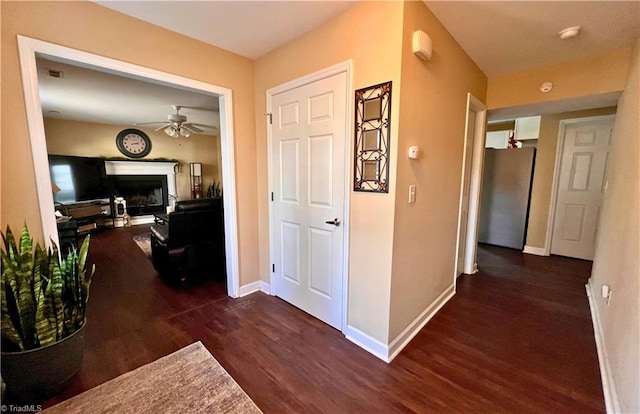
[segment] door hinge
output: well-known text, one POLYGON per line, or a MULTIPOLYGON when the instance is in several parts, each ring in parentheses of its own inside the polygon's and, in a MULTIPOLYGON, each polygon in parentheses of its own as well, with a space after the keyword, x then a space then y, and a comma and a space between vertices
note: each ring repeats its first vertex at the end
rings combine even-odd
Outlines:
POLYGON ((273 203, 274 199, 274 194, 275 193, 271 192, 271 200, 273 203))
POLYGON ((265 113, 266 116, 268 116, 269 122, 269 124, 272 124, 272 113, 265 113))
POLYGON ((272 264, 272 273, 275 273, 275 264, 272 264))

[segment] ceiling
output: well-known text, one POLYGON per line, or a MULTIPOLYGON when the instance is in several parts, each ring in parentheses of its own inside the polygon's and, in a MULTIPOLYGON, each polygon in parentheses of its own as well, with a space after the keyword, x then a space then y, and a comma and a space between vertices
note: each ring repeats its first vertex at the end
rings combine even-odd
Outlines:
POLYGON ((96 3, 120 12, 216 46, 251 59, 256 59, 304 34, 341 13, 355 3, 351 1, 174 1, 98 1, 96 3))
MULTIPOLYGON (((463 48, 489 77, 575 59, 611 50, 630 46, 640 33, 640 1, 440 1, 424 0, 427 5, 463 48), (583 30, 577 38, 559 41, 558 31, 571 26, 581 26, 583 30)), ((95 2, 123 13, 214 45, 252 59, 256 59, 300 36, 347 9, 354 1, 104 1, 100 0, 95 2)))
MULTIPOLYGON (((640 1, 438 1, 424 0, 427 5, 484 72, 490 77, 565 61, 630 46, 640 33, 640 1), (558 37, 559 30, 576 25, 583 26, 580 36, 562 42, 558 37)), ((96 1, 96 3, 253 59, 258 58, 311 30, 350 7, 354 2, 342 1, 96 1)), ((82 121, 128 125, 141 122, 164 121, 173 110, 172 105, 201 108, 217 111, 218 97, 101 72, 98 68, 81 68, 58 62, 39 60, 38 65, 44 117, 61 118, 82 121), (64 71, 64 79, 50 78, 44 68, 64 71)), ((503 110, 489 114, 489 120, 506 119, 538 113, 549 113, 559 109, 551 103, 503 110)), ((615 105, 618 96, 608 95, 564 102, 561 109, 565 111, 615 105)), ((185 108, 180 112, 188 117, 190 122, 219 125, 217 112, 185 108)))
POLYGON ((640 2, 636 1, 437 1, 424 0, 427 5, 462 47, 489 78, 515 72, 572 60, 612 50, 631 46, 640 33, 640 2), (581 26, 582 30, 576 38, 560 40, 558 32, 571 26, 581 26))
MULTIPOLYGON (((109 124, 126 125, 146 122, 167 121, 167 115, 175 112, 172 105, 184 106, 180 113, 187 116, 188 121, 219 127, 218 96, 167 86, 156 82, 152 83, 100 71, 95 68, 85 68, 38 57, 37 62, 40 97, 44 117, 49 118, 109 124), (61 72, 63 77, 50 76, 50 71, 61 72)), ((217 129, 201 128, 208 134, 217 134, 217 129)), ((148 126, 154 128, 162 125, 158 124, 148 126)))

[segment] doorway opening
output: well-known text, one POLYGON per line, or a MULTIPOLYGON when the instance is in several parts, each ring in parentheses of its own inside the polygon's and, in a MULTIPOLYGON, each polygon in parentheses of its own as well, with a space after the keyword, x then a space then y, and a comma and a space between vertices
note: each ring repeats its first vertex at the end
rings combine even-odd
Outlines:
POLYGON ((19 49, 28 123, 43 233, 45 239, 59 244, 58 231, 54 210, 54 203, 48 158, 42 107, 39 93, 37 59, 41 58, 113 74, 127 78, 207 95, 216 98, 219 106, 222 183, 224 190, 224 220, 227 294, 232 297, 238 297, 239 291, 238 237, 237 230, 235 165, 232 105, 232 91, 226 88, 185 78, 159 71, 22 36, 18 36, 19 49))

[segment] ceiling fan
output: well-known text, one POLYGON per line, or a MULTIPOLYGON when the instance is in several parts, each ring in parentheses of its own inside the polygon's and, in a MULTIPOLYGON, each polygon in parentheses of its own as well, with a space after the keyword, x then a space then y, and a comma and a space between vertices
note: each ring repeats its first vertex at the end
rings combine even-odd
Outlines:
POLYGON ((161 123, 164 124, 154 130, 156 131, 163 130, 168 135, 177 139, 179 136, 188 137, 192 134, 200 134, 206 132, 198 127, 217 129, 216 126, 197 123, 188 122, 187 117, 179 113, 183 106, 173 105, 173 107, 176 112, 175 114, 168 114, 168 121, 163 121, 139 123, 135 123, 136 126, 143 125, 157 124, 161 123))

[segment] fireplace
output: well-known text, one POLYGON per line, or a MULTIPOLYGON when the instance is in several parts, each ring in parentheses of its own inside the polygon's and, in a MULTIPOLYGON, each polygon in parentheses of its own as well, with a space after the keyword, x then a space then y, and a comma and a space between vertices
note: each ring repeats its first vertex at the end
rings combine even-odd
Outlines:
POLYGON ((116 175, 112 177, 115 189, 115 195, 124 198, 127 203, 127 211, 130 216, 136 216, 151 215, 165 212, 168 204, 168 198, 167 179, 165 175, 116 175))
MULTIPOLYGON (((106 173, 110 176, 114 183, 120 182, 121 186, 117 188, 117 195, 127 199, 127 211, 131 218, 131 225, 154 223, 154 216, 155 212, 164 213, 167 206, 174 207, 176 196, 175 168, 178 164, 177 162, 155 161, 115 161, 105 160, 106 173)), ((114 226, 118 225, 114 221, 114 226)))

